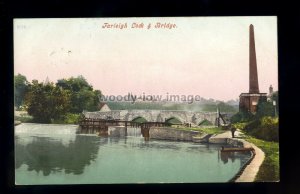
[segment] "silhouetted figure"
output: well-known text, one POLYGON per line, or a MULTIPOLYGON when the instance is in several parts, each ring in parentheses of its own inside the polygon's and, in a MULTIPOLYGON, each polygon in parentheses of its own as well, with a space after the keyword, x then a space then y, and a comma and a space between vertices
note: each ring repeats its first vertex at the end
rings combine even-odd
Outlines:
POLYGON ((237 129, 233 126, 231 126, 230 129, 232 134, 232 138, 236 137, 234 135, 234 134, 236 130, 237 129))

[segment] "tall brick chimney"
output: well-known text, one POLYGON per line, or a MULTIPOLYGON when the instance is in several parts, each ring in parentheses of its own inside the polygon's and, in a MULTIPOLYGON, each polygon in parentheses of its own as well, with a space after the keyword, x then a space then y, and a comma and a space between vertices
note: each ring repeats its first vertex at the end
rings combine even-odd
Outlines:
POLYGON ((249 41, 249 93, 259 93, 258 77, 257 68, 257 64, 255 46, 254 30, 254 26, 251 24, 249 28, 249 34, 250 32, 249 41))
POLYGON ((240 95, 239 108, 240 111, 244 111, 254 113, 256 113, 257 109, 258 102, 261 100, 263 101, 267 101, 267 94, 265 93, 259 93, 258 76, 257 64, 255 46, 254 30, 254 26, 251 24, 249 28, 249 93, 241 93, 240 95))

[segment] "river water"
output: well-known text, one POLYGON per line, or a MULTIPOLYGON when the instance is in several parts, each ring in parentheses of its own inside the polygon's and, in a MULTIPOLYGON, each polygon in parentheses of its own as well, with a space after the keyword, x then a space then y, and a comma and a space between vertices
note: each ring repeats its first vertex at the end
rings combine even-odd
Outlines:
POLYGON ((100 137, 89 134, 76 134, 76 125, 63 125, 33 124, 25 123, 15 127, 15 181, 17 185, 58 184, 76 184, 131 183, 194 183, 217 182, 226 182, 230 180, 250 158, 250 153, 219 154, 219 150, 222 145, 200 144, 185 142, 154 140, 146 141, 141 137, 140 130, 134 128, 128 129, 128 136, 122 138, 100 137))

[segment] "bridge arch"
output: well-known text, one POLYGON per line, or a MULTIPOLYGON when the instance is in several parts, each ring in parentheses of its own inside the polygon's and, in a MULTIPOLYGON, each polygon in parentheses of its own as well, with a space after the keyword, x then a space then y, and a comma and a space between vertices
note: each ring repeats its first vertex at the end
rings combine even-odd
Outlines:
POLYGON ((178 124, 182 124, 183 122, 178 118, 174 116, 170 117, 165 120, 166 123, 175 125, 178 124))
POLYGON ((146 118, 145 120, 145 118, 141 116, 138 116, 134 118, 133 117, 132 121, 138 123, 143 123, 148 122, 146 118))

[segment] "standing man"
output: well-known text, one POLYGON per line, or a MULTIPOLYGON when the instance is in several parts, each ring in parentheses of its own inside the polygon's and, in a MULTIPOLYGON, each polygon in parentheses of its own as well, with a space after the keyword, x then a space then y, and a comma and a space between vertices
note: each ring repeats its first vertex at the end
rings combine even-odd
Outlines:
POLYGON ((236 128, 235 127, 231 125, 230 128, 232 134, 232 138, 234 138, 234 134, 236 130, 236 128))

